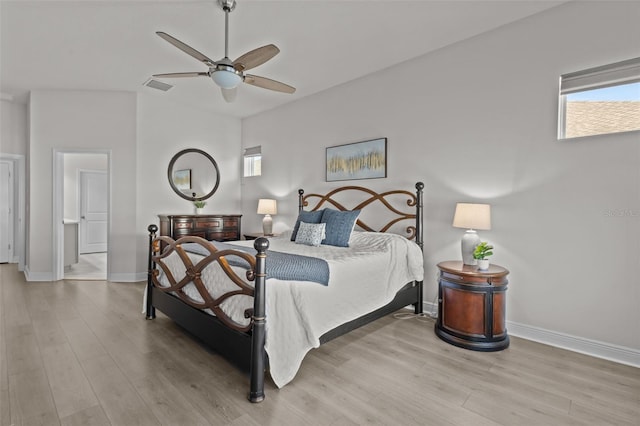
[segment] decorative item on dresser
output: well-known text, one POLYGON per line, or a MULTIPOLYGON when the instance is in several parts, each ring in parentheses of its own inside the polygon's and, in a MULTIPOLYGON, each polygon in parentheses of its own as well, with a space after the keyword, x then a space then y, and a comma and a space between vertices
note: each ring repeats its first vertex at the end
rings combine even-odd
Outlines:
POLYGON ((207 240, 226 241, 240 240, 241 219, 241 215, 216 214, 184 215, 166 215, 162 214, 158 215, 160 223, 160 236, 168 236, 174 239, 186 236, 195 236, 203 238, 207 240))
POLYGON ((509 347, 509 339, 505 325, 507 280, 508 270, 492 263, 485 272, 474 266, 465 265, 460 261, 445 261, 437 265, 440 270, 438 296, 438 315, 435 327, 435 333, 443 340, 456 346, 477 351, 498 351, 509 347))
POLYGON ((275 385, 281 388, 293 379, 308 351, 341 335, 411 304, 416 314, 422 313, 423 281, 423 183, 417 182, 415 193, 405 190, 395 190, 379 193, 365 188, 353 186, 338 188, 324 195, 299 193, 299 217, 292 235, 228 243, 210 242, 189 235, 176 241, 166 236, 156 237, 157 226, 149 225, 149 271, 145 307, 147 319, 153 319, 157 308, 236 365, 250 372, 249 401, 259 402, 264 399, 264 380, 267 369, 275 385), (303 224, 327 228, 325 241, 321 249, 292 236, 303 224), (369 225, 358 217, 363 210, 375 211, 377 223, 369 225), (366 199, 350 209, 344 206, 345 200, 341 199, 366 199), (301 219, 316 219, 314 224, 301 219), (264 333, 269 320, 269 334, 264 333))

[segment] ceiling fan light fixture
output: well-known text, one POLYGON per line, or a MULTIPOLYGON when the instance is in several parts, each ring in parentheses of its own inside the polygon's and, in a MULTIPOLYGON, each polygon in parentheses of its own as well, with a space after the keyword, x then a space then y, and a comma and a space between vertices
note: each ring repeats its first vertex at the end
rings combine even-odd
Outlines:
POLYGON ((232 89, 238 86, 242 82, 242 78, 240 75, 233 71, 223 69, 221 70, 217 70, 212 73, 211 77, 216 84, 220 87, 226 89, 232 89))

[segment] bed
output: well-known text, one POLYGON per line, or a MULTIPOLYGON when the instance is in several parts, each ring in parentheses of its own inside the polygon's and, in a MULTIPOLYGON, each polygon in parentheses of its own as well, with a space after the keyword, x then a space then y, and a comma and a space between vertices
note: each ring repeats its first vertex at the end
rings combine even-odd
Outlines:
POLYGON ((221 243, 190 236, 175 241, 167 236, 156 237, 157 225, 149 225, 149 268, 145 305, 146 319, 154 319, 156 308, 250 375, 249 400, 257 403, 265 399, 264 382, 267 371, 276 386, 281 387, 293 379, 305 355, 309 350, 376 319, 410 305, 416 314, 422 314, 423 254, 423 183, 415 184, 416 191, 396 190, 379 193, 363 187, 351 186, 337 188, 326 194, 305 194, 303 190, 298 191, 299 216, 293 229, 275 238, 221 243), (348 209, 344 200, 362 200, 348 209), (375 209, 376 213, 365 220, 365 212, 375 209), (369 226, 368 221, 375 221, 377 226, 369 226), (390 219, 379 213, 382 208, 390 219))

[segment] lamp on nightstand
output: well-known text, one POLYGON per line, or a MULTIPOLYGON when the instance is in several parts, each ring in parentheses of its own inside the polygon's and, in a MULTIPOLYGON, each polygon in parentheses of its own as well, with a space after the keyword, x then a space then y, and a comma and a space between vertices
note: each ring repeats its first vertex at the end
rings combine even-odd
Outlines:
POLYGON ((277 205, 276 200, 270 199, 259 199, 257 211, 257 214, 264 214, 263 223, 263 231, 264 235, 273 235, 272 228, 272 220, 271 215, 277 214, 277 205))
POLYGON ((491 230, 490 204, 457 203, 453 223, 454 227, 468 229, 461 239, 461 247, 463 264, 468 265, 476 265, 477 263, 473 256, 473 252, 475 248, 481 241, 475 230, 491 230))

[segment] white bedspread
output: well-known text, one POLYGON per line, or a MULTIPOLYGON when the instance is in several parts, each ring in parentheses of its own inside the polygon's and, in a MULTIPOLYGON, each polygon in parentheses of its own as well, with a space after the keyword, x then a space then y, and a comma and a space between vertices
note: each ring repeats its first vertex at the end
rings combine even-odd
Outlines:
MULTIPOLYGON (((324 258, 329 263, 330 277, 329 286, 308 282, 282 281, 268 278, 266 286, 266 351, 269 356, 270 374, 276 386, 282 387, 293 379, 308 351, 319 346, 319 338, 328 331, 385 305, 393 299, 397 291, 412 280, 422 281, 424 273, 422 252, 416 244, 399 235, 363 232, 352 232, 349 249, 330 246, 311 247, 291 242, 289 232, 278 238, 271 238, 269 250, 324 258)), ((239 322, 245 321, 242 315, 245 309, 252 306, 252 299, 246 296, 230 303, 223 309, 239 322)), ((231 244, 253 246, 253 241, 238 241, 231 244)), ((195 299, 199 299, 197 292, 191 294, 186 286, 184 291, 195 299)), ((208 289, 213 294, 220 294, 220 290, 208 289)), ((265 267, 269 267, 268 255, 265 267)), ((220 272, 210 271, 214 275, 220 272)))

